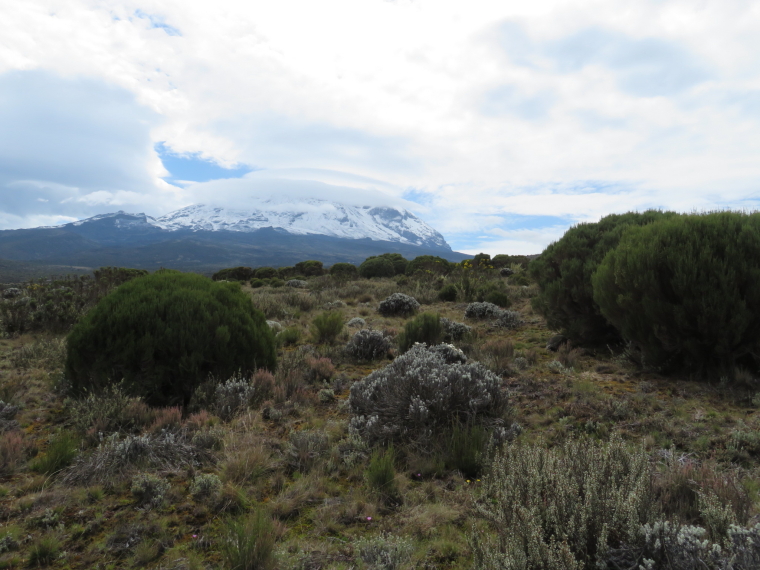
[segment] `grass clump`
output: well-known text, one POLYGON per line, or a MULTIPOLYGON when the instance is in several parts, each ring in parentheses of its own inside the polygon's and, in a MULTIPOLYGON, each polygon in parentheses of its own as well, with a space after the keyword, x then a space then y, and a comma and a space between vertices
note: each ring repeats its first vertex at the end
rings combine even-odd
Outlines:
POLYGON ((327 311, 315 317, 312 322, 311 331, 315 342, 322 344, 330 344, 334 343, 339 334, 342 332, 344 324, 342 313, 337 311, 327 311))
POLYGON ((29 550, 29 554, 27 562, 28 566, 33 567, 37 567, 46 566, 52 564, 61 552, 61 540, 54 534, 47 534, 33 542, 29 550))
POLYGON ((258 509, 243 518, 229 519, 224 526, 224 536, 220 545, 220 550, 227 570, 273 570, 277 565, 275 555, 275 545, 278 535, 273 520, 264 510, 258 509))
POLYGON ((51 438, 45 453, 40 457, 35 459, 30 466, 33 471, 46 475, 50 475, 58 472, 71 464, 78 455, 80 442, 78 438, 71 433, 66 431, 62 431, 51 438))
POLYGON ((398 335, 399 350, 404 353, 416 343, 423 343, 432 346, 440 343, 443 339, 444 333, 439 314, 424 313, 407 322, 404 326, 404 330, 398 335))
POLYGON ((365 474, 368 485, 382 497, 385 501, 394 499, 399 495, 396 483, 395 458, 395 451, 392 445, 383 450, 375 450, 370 458, 370 462, 365 474))

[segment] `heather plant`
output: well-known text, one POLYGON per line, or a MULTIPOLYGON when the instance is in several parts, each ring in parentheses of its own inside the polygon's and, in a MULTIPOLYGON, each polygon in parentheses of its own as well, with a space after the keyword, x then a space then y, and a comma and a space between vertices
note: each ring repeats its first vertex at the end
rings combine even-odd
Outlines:
POLYGON ((489 472, 483 482, 482 494, 476 507, 479 514, 490 523, 496 534, 496 543, 489 543, 473 535, 475 561, 478 568, 494 569, 508 567, 590 570, 604 566, 609 550, 636 539, 640 527, 652 519, 653 500, 649 457, 643 449, 631 449, 616 435, 607 443, 598 443, 588 439, 572 440, 550 449, 522 443, 505 446, 497 453, 489 472))
POLYGON ((401 293, 393 293, 378 305, 378 312, 384 316, 408 316, 416 313, 420 306, 416 299, 408 295, 401 293))
POLYGON ((732 377, 738 364, 744 360, 755 366, 754 356, 760 337, 760 289, 754 285, 760 278, 760 266, 754 261, 760 257, 760 214, 746 214, 734 212, 717 212, 708 214, 679 216, 660 220, 643 227, 631 227, 623 234, 617 247, 604 258, 593 277, 594 298, 603 316, 617 328, 625 339, 634 342, 642 352, 645 364, 670 369, 689 369, 698 373, 717 371, 732 377))
POLYGON ((439 315, 428 313, 423 313, 405 323, 403 331, 398 335, 397 340, 401 353, 408 351, 415 343, 423 343, 431 346, 440 343, 443 337, 443 329, 441 324, 439 315))
POLYGON ((363 329, 356 332, 345 346, 344 351, 349 358, 359 361, 371 361, 386 357, 391 349, 391 343, 387 336, 380 331, 367 329, 363 329))
POLYGON ((289 327, 276 334, 276 339, 277 343, 281 346, 292 346, 297 344, 300 339, 301 335, 301 331, 297 328, 293 327, 289 327))
POLYGON ((371 444, 400 441, 428 441, 439 433, 445 433, 453 420, 475 425, 486 422, 498 423, 508 407, 507 395, 501 390, 499 378, 479 364, 447 364, 442 355, 418 344, 383 368, 375 371, 351 387, 349 401, 352 416, 349 425, 350 430, 371 444))
POLYGON ((72 331, 67 340, 66 373, 75 392, 98 391, 120 379, 129 394, 142 396, 151 405, 187 404, 195 388, 210 376, 229 377, 238 370, 246 375, 259 368, 274 368, 276 361, 274 337, 264 318, 237 284, 212 281, 202 276, 163 270, 125 283, 99 303, 72 331))
POLYGON ((596 223, 581 223, 568 230, 560 240, 548 246, 540 256, 530 262, 530 273, 539 285, 540 292, 532 301, 534 309, 545 317, 549 330, 558 330, 577 343, 595 343, 619 340, 619 333, 603 315, 594 297, 592 277, 607 253, 616 248, 624 231, 631 226, 644 226, 659 220, 677 216, 675 213, 650 210, 646 212, 606 216, 596 223))
POLYGON ((343 315, 340 311, 327 311, 317 316, 313 319, 311 328, 314 341, 321 344, 326 343, 333 344, 342 331, 344 326, 343 315))
POLYGON ((446 302, 455 302, 458 294, 456 286, 453 284, 445 284, 440 290, 438 295, 439 300, 446 302))

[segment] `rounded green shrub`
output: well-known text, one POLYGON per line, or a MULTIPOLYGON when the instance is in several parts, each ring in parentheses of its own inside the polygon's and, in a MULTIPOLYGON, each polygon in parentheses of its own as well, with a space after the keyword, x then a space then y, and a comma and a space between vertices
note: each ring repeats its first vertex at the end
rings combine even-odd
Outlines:
POLYGON ((350 263, 336 263, 331 266, 329 270, 329 274, 334 277, 342 279, 354 279, 358 277, 358 270, 356 266, 350 263))
POLYGON ((322 313, 314 318, 311 325, 311 329, 314 341, 321 344, 326 343, 332 344, 344 328, 344 322, 342 313, 335 311, 328 311, 322 313))
POLYGON ((738 360, 756 354, 760 336, 760 214, 719 212, 666 218, 643 227, 631 227, 623 235, 618 246, 607 254, 593 277, 594 298, 605 318, 619 329, 625 339, 633 341, 641 348, 646 364, 667 367, 687 367, 697 371, 722 370, 731 375, 738 360))
POLYGON ((322 276, 325 272, 322 261, 313 260, 307 260, 295 264, 294 268, 297 273, 305 277, 316 276, 322 276))
POLYGON ((411 276, 419 271, 424 272, 429 272, 436 275, 446 275, 451 272, 453 268, 457 264, 450 264, 447 260, 438 256, 426 255, 415 257, 415 259, 410 261, 406 267, 406 275, 411 276))
POLYGON ((446 302, 452 302, 456 301, 457 297, 457 291, 456 287, 452 284, 447 284, 442 287, 438 294, 439 300, 446 302))
POLYGON ((396 274, 394 266, 392 261, 385 257, 370 257, 361 264, 359 268, 359 272, 360 276, 365 278, 380 277, 392 277, 396 274))
POLYGON ((272 267, 260 267, 255 270, 255 277, 259 279, 270 279, 278 276, 278 270, 272 267))
POLYGON ((533 308, 545 317, 549 329, 560 331, 576 343, 598 343, 619 340, 619 334, 603 315, 594 299, 591 278, 606 254, 616 247, 625 229, 631 226, 644 226, 657 220, 675 216, 675 213, 650 210, 646 212, 606 216, 596 223, 579 224, 568 230, 560 240, 549 245, 541 255, 530 263, 529 272, 539 285, 540 293, 532 300, 533 308))
POLYGON ((75 392, 97 391, 123 380, 125 389, 133 395, 142 397, 152 405, 186 404, 196 387, 212 375, 217 378, 229 378, 236 372, 247 374, 261 368, 273 369, 276 363, 275 339, 262 313, 256 309, 238 284, 214 282, 199 275, 163 270, 153 274, 130 281, 106 297, 73 328, 67 339, 66 373, 75 392))
POLYGON ((244 267, 239 267, 223 269, 213 274, 212 279, 215 281, 225 280, 230 281, 237 281, 246 282, 252 279, 255 273, 254 270, 249 267, 244 267))

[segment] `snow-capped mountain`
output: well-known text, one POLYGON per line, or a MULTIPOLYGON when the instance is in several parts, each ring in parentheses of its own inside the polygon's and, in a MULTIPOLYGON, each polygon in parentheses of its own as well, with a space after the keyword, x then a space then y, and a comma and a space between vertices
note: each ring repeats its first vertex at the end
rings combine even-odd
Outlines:
POLYGON ((149 223, 165 230, 219 231, 252 232, 266 227, 281 228, 292 234, 301 235, 315 234, 341 238, 356 239, 368 238, 374 240, 395 242, 426 247, 449 249, 448 245, 441 234, 407 210, 389 207, 353 206, 320 199, 301 199, 297 201, 273 198, 257 200, 251 208, 235 209, 201 205, 189 206, 155 219, 148 218, 149 223))

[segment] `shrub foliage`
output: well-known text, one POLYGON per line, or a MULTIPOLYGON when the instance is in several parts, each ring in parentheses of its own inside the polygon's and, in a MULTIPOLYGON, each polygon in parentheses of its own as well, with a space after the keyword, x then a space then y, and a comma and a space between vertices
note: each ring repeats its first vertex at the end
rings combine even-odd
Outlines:
POLYGON ((558 330, 577 343, 605 342, 619 338, 617 331, 602 314, 593 296, 592 276, 607 253, 616 247, 624 230, 631 226, 642 226, 677 214, 651 210, 643 213, 632 213, 606 216, 596 223, 579 224, 567 231, 561 239, 547 247, 541 255, 530 263, 530 274, 539 284, 540 292, 532 301, 534 308, 544 316, 550 329, 558 330))
POLYGON ((405 352, 411 348, 415 343, 423 343, 430 346, 438 344, 442 341, 444 334, 440 316, 432 313, 423 313, 405 323, 403 331, 399 334, 398 339, 399 348, 401 352, 405 352))
POLYGON ((684 366, 698 370, 719 369, 731 374, 739 360, 757 355, 760 330, 760 215, 728 212, 673 217, 642 227, 631 228, 623 235, 617 248, 605 257, 593 279, 594 297, 605 317, 620 330, 625 339, 634 341, 643 352, 645 363, 667 367, 684 366))
POLYGON ((130 281, 102 300, 70 333, 67 342, 66 372, 76 392, 99 390, 123 378, 124 388, 133 394, 144 397, 149 404, 160 405, 188 402, 194 389, 211 375, 220 378, 229 378, 237 371, 246 375, 260 368, 274 368, 276 361, 274 337, 263 316, 236 284, 214 282, 199 275, 162 271, 130 281))
POLYGON ((387 366, 372 373, 351 387, 349 401, 351 413, 350 429, 371 444, 398 441, 428 441, 437 434, 447 432, 453 421, 474 424, 499 418, 507 409, 507 397, 500 387, 500 379, 480 364, 448 364, 442 355, 422 345, 416 345, 387 366))

